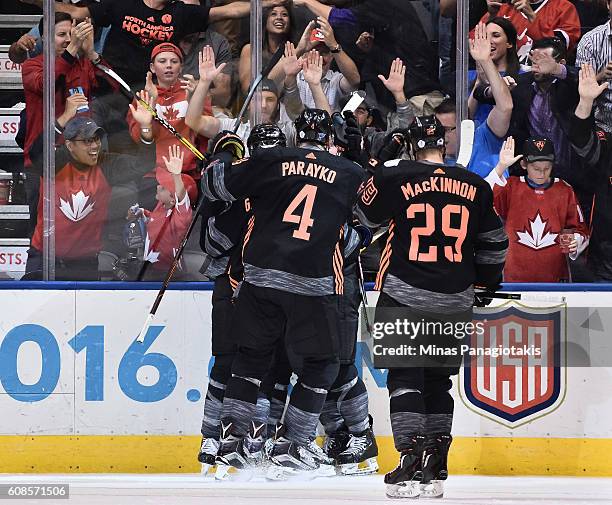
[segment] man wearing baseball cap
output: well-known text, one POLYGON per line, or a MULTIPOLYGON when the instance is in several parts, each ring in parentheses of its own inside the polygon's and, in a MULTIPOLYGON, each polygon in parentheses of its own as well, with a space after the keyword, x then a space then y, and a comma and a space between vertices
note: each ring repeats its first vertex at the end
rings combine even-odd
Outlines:
POLYGON ((546 137, 529 137, 523 144, 522 155, 514 155, 515 141, 509 136, 501 148, 498 165, 486 178, 493 188, 495 209, 503 220, 509 239, 509 247, 504 274, 504 282, 560 282, 570 280, 569 262, 566 258, 575 260, 588 244, 588 231, 573 188, 565 181, 551 177, 555 159, 554 143, 546 137), (506 170, 519 160, 527 175, 505 177, 506 170), (561 236, 567 236, 569 242, 561 248, 561 236))
MULTIPOLYGON (((79 116, 71 119, 66 123, 63 132, 65 143, 55 150, 55 230, 56 280, 98 280, 98 264, 97 255, 102 249, 104 229, 106 225, 112 186, 141 178, 155 163, 155 147, 151 139, 142 138, 137 155, 126 155, 103 152, 100 144, 105 131, 90 118, 79 116)), ((42 272, 43 232, 42 191, 39 198, 37 225, 33 235, 26 266, 26 279, 40 279, 42 272)), ((43 135, 41 134, 34 143, 31 150, 34 172, 42 175, 43 157, 43 135)), ((135 114, 143 127, 151 125, 151 114, 139 104, 135 114)))

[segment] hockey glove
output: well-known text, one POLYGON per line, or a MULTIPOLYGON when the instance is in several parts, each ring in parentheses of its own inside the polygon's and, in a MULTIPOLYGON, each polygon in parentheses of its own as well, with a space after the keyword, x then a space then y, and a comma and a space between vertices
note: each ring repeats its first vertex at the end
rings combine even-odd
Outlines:
POLYGON ((214 138, 210 140, 208 146, 209 146, 207 155, 210 157, 220 153, 221 152, 229 152, 235 160, 239 160, 245 157, 245 147, 241 138, 231 131, 223 130, 218 133, 214 138))

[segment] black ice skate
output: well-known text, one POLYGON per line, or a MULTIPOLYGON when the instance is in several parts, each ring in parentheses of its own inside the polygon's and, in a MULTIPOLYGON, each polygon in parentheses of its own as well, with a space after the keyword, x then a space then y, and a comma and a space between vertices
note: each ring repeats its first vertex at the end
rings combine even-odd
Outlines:
POLYGON ((267 470, 266 477, 271 480, 285 480, 291 476, 302 475, 315 477, 320 465, 306 446, 300 445, 285 438, 285 427, 280 423, 276 428, 274 444, 270 458, 271 464, 267 470))
POLYGON ((221 439, 216 459, 217 469, 215 479, 222 480, 229 478, 229 469, 233 467, 238 470, 245 469, 248 465, 248 459, 243 446, 243 438, 234 433, 234 427, 233 423, 227 420, 221 420, 221 439))
POLYGON ((243 442, 243 450, 247 460, 252 465, 259 465, 263 463, 266 458, 264 449, 266 441, 265 435, 267 426, 265 423, 258 423, 254 421, 251 421, 248 433, 243 442))
POLYGON ((198 461, 202 464, 201 473, 205 476, 210 468, 216 464, 216 457, 220 443, 217 439, 204 437, 202 439, 201 445, 198 456, 198 461))
POLYGON ((349 439, 349 432, 344 428, 334 433, 332 433, 326 436, 323 446, 323 450, 328 457, 334 460, 336 459, 338 455, 346 449, 346 445, 349 439))
POLYGON ((413 437, 412 441, 409 447, 401 451, 399 465, 392 471, 386 474, 384 480, 386 487, 386 495, 390 498, 418 498, 421 493, 422 467, 422 454, 424 441, 424 437, 418 435, 413 437))
POLYGON ((443 482, 448 478, 447 463, 447 458, 452 439, 451 434, 438 434, 427 438, 423 452, 422 469, 423 477, 421 483, 421 497, 426 498, 443 498, 443 482))
POLYGON ((336 458, 336 462, 339 467, 342 475, 359 475, 376 473, 379 467, 377 461, 378 449, 375 437, 373 432, 372 419, 370 415, 370 419, 369 428, 358 434, 350 433, 345 450, 340 453, 336 458))
POLYGON ((309 445, 305 447, 311 454, 319 466, 318 470, 316 475, 321 477, 336 476, 335 461, 327 455, 323 448, 320 447, 316 442, 316 440, 312 440, 309 445))

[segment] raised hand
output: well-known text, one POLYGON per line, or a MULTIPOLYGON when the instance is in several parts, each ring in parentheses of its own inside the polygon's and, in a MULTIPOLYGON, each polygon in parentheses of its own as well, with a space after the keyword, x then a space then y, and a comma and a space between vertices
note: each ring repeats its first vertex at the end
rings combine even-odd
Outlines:
MULTIPOLYGON (((142 104, 139 99, 135 108, 133 104, 129 105, 133 117, 139 124, 143 128, 150 128, 152 123, 153 116, 150 110, 142 104)), ((155 102, 146 90, 143 90, 136 93, 137 97, 146 103, 147 103, 151 110, 155 110, 155 102)))
POLYGON ((580 97, 587 100, 593 101, 608 88, 608 81, 598 85, 595 71, 591 65, 587 63, 581 65, 581 68, 579 72, 579 84, 578 89, 580 97))
POLYGON ((482 62, 487 61, 490 57, 491 47, 489 37, 485 23, 479 23, 474 29, 474 39, 469 39, 470 53, 473 59, 478 62, 482 62))
POLYGON ((310 85, 320 83, 322 77, 323 65, 323 59, 317 50, 311 50, 308 54, 303 57, 303 75, 306 82, 310 85))
POLYGON ((330 24, 326 18, 319 16, 317 18, 317 22, 319 26, 319 30, 322 34, 324 38, 324 42, 328 48, 332 49, 338 46, 338 44, 335 38, 334 32, 330 24))
POLYGON ((90 18, 86 18, 84 22, 78 23, 76 29, 80 31, 83 38, 81 45, 82 51, 89 59, 96 55, 94 47, 94 29, 93 25, 90 20, 90 18))
POLYGON ((188 96, 191 96, 195 90, 197 86, 197 81, 193 75, 189 74, 184 74, 180 80, 182 89, 186 90, 188 96))
POLYGON ((374 37, 371 33, 367 32, 362 32, 359 36, 355 44, 362 52, 369 53, 373 47, 374 41, 374 37))
POLYGON ((522 155, 515 156, 515 141, 512 136, 509 136, 503 143, 499 156, 499 160, 496 169, 498 173, 503 172, 502 173, 515 163, 522 158, 522 155))
POLYGON ((200 82, 206 82, 210 84, 221 72, 227 63, 221 63, 217 68, 215 65, 215 57, 214 52, 211 46, 205 46, 199 54, 198 56, 199 66, 200 82))
POLYGON ((386 78, 382 75, 378 75, 378 77, 389 91, 394 94, 402 92, 404 88, 406 67, 405 66, 400 58, 395 58, 391 64, 388 78, 386 78))
POLYGON ((283 70, 286 76, 297 76, 302 68, 302 63, 297 57, 295 46, 290 42, 286 42, 285 47, 283 63, 283 70))
POLYGON ((180 175, 182 171, 184 156, 182 149, 178 145, 174 144, 169 146, 168 151, 169 157, 162 156, 163 161, 167 170, 172 174, 176 175, 180 175))
POLYGON ((151 71, 148 71, 146 75, 145 83, 145 87, 144 88, 151 98, 155 101, 157 100, 158 94, 157 88, 153 81, 153 75, 151 71))
POLYGON ((546 75, 555 75, 559 73, 560 65, 550 54, 539 49, 531 50, 530 57, 532 64, 532 72, 534 72, 546 75))
MULTIPOLYGON (((313 20, 308 23, 301 37, 296 50, 296 54, 299 56, 313 48, 313 44, 310 40, 310 35, 312 31, 316 26, 316 22, 317 21, 313 20)), ((294 0, 293 4, 297 5, 294 0)))

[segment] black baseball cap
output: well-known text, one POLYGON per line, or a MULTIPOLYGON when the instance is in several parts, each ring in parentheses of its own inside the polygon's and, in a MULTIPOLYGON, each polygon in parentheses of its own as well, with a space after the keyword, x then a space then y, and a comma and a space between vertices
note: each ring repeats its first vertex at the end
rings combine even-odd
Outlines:
POLYGON ((525 142, 523 146, 523 154, 524 158, 527 162, 544 161, 548 161, 555 162, 555 155, 553 142, 549 139, 545 137, 530 137, 525 142))
POLYGON ((262 93, 264 91, 268 91, 273 93, 278 99, 279 93, 278 88, 273 80, 267 78, 262 80, 261 89, 262 93))
POLYGON ((77 116, 68 121, 65 126, 63 134, 65 140, 85 140, 94 137, 102 137, 105 133, 104 129, 98 126, 91 118, 82 116, 77 116))

